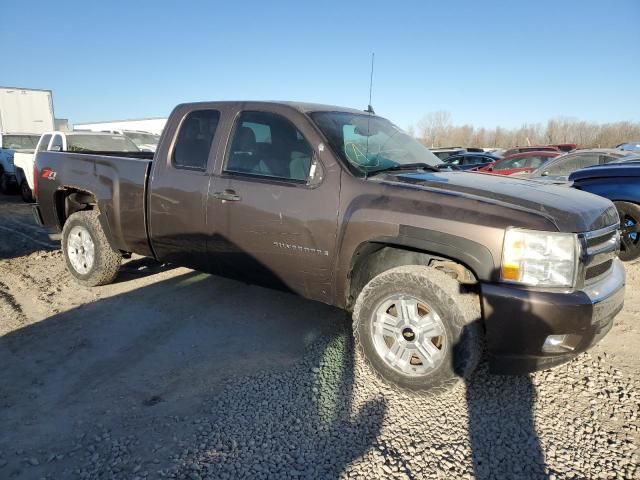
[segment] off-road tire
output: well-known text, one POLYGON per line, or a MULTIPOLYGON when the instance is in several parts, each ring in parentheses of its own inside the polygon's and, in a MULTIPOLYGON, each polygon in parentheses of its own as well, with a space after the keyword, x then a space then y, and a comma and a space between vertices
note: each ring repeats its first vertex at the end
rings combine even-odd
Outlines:
POLYGON ((22 180, 22 182, 20 186, 20 195, 24 202, 28 203, 32 203, 35 201, 33 195, 33 193, 26 180, 22 180))
MULTIPOLYGON (((621 228, 624 227, 623 223, 626 218, 631 217, 636 223, 636 225, 640 224, 640 205, 634 203, 618 201, 620 202, 614 202, 621 221, 621 228)), ((619 254, 620 259, 625 262, 629 262, 637 260, 640 258, 640 238, 636 242, 632 244, 632 248, 625 247, 621 244, 621 250, 619 254)))
POLYGON ((71 215, 64 224, 61 243, 66 265, 68 270, 77 282, 85 286, 94 286, 105 285, 113 282, 117 275, 121 264, 122 256, 120 252, 113 249, 108 242, 98 218, 98 212, 95 210, 77 212, 71 215), (89 233, 94 245, 94 260, 91 269, 85 274, 81 274, 75 270, 70 261, 67 249, 68 247, 68 237, 72 228, 78 225, 84 227, 89 233))
POLYGON ((482 356, 484 341, 484 331, 481 321, 481 312, 478 294, 471 290, 471 286, 463 285, 442 271, 423 266, 402 266, 384 272, 373 278, 363 289, 358 296, 353 313, 353 329, 356 349, 370 369, 386 383, 405 392, 436 394, 449 390, 464 378, 468 378, 476 368, 482 356), (375 315, 375 309, 385 298, 396 294, 405 294, 422 299, 432 307, 439 315, 445 328, 448 340, 444 361, 434 370, 422 376, 410 376, 401 374, 389 366, 375 350, 371 326, 375 315))

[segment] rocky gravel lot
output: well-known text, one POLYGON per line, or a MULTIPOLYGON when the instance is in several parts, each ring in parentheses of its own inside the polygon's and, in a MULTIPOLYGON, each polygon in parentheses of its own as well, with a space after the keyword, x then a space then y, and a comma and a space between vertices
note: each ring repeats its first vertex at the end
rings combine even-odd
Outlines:
POLYGON ((569 364, 525 377, 491 376, 483 365, 470 381, 445 394, 432 397, 416 397, 394 392, 371 376, 353 352, 349 322, 342 311, 287 295, 141 259, 129 260, 115 285, 91 289, 75 285, 64 269, 62 256, 44 234, 32 226, 28 207, 13 197, 0 197, 0 478, 40 479, 95 478, 135 479, 158 478, 200 479, 271 478, 401 478, 406 479, 497 478, 639 478, 640 431, 640 264, 629 266, 626 304, 613 329, 598 347, 569 364))

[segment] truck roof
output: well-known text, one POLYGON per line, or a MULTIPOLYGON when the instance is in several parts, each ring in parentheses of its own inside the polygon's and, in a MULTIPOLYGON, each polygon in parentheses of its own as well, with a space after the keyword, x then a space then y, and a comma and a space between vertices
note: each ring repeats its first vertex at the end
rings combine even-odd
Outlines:
POLYGON ((184 103, 180 105, 206 105, 210 106, 221 105, 237 105, 249 103, 255 105, 265 105, 263 106, 275 105, 286 106, 304 113, 319 111, 326 111, 352 113, 362 114, 367 113, 363 110, 332 105, 307 102, 281 101, 267 101, 237 100, 235 101, 219 101, 184 103))

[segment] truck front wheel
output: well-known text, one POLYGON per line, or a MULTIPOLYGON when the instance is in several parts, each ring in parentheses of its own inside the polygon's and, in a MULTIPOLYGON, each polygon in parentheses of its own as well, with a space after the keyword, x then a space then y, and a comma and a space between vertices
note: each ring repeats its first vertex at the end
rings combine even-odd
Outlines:
POLYGON ((435 393, 449 389, 461 378, 468 377, 475 369, 482 355, 483 339, 479 299, 476 293, 465 291, 465 287, 442 271, 422 266, 402 266, 384 272, 373 278, 363 289, 357 299, 353 315, 353 327, 356 347, 367 363, 384 381, 404 390, 435 393))
POLYGON ((87 286, 95 286, 109 284, 114 280, 118 272, 122 258, 121 254, 110 246, 99 221, 97 211, 91 210, 77 212, 71 215, 64 225, 62 235, 62 247, 67 268, 78 283, 87 286))

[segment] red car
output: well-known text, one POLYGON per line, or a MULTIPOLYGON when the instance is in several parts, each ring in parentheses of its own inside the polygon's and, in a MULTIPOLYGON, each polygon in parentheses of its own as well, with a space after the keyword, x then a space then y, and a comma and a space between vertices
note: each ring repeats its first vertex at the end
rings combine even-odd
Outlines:
POLYGON ((519 153, 507 156, 493 163, 477 169, 476 171, 504 175, 509 175, 530 173, 557 156, 562 154, 558 151, 535 151, 531 152, 519 153))
POLYGON ((565 144, 551 144, 543 146, 525 146, 515 147, 504 151, 502 155, 505 157, 520 153, 527 153, 544 151, 565 153, 576 149, 578 145, 570 143, 565 144))

